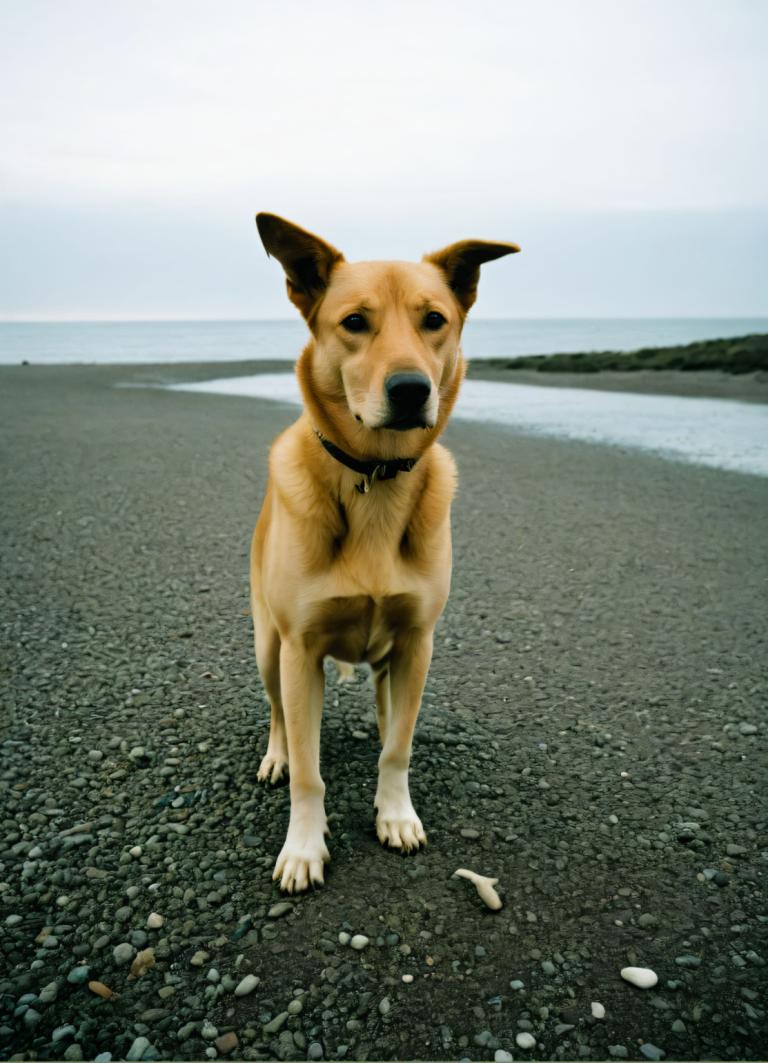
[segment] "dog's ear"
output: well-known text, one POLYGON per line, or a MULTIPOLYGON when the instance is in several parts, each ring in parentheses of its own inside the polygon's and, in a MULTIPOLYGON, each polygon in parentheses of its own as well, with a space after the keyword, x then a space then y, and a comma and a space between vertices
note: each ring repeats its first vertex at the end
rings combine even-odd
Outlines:
POLYGON ((279 260, 285 272, 288 296, 306 319, 310 317, 313 309, 325 292, 334 266, 345 257, 335 248, 318 237, 276 215, 263 212, 256 215, 256 224, 263 244, 268 254, 279 260))
POLYGON ((448 283, 466 314, 475 301, 480 273, 480 266, 484 263, 520 251, 520 247, 513 243, 500 243, 477 240, 465 240, 450 245, 443 249, 424 256, 423 261, 429 262, 439 267, 445 275, 448 283))

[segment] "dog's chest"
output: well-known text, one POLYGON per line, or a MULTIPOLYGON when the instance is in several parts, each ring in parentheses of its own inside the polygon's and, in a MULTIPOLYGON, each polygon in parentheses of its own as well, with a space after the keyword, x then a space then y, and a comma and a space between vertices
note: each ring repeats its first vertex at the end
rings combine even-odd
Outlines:
POLYGON ((313 605, 305 621, 304 638, 319 654, 332 656, 344 661, 377 663, 389 654, 398 637, 422 621, 419 595, 402 593, 376 598, 366 594, 330 597, 313 605))

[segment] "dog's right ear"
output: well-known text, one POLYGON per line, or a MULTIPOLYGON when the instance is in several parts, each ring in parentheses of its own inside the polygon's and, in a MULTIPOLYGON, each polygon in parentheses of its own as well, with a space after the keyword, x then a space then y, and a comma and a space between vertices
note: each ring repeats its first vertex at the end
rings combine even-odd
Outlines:
POLYGON ((256 215, 256 224, 263 244, 268 254, 279 260, 285 272, 288 295, 307 321, 327 288, 333 268, 339 262, 344 261, 344 256, 335 248, 318 237, 276 215, 262 212, 256 215))

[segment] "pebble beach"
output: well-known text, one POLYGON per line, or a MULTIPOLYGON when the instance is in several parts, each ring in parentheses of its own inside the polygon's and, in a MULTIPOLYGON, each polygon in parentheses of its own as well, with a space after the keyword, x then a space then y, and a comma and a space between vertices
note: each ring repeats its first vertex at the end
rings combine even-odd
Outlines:
POLYGON ((391 1060, 764 1059, 768 1050, 766 633, 768 478, 666 460, 626 448, 525 435, 505 427, 454 421, 444 438, 459 463, 452 594, 441 623, 414 746, 411 792, 430 839, 427 849, 408 857, 383 850, 374 836, 372 807, 378 750, 372 689, 363 674, 339 686, 329 666, 321 748, 332 857, 324 889, 286 899, 270 878, 288 819, 288 789, 261 787, 255 777, 268 733, 268 714, 254 662, 248 603, 248 547, 263 493, 269 444, 296 411, 262 400, 147 387, 223 376, 215 365, 0 367, 2 698, 0 722, 0 1058, 24 1060, 391 1060), (503 906, 493 910, 457 868, 494 879, 503 906))

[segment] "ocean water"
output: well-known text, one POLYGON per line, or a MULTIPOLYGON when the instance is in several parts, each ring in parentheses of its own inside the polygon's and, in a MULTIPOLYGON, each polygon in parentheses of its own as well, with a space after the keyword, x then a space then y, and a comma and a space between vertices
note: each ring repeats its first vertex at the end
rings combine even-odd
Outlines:
MULTIPOLYGON (((103 363, 138 363, 207 362, 242 360, 295 360, 309 335, 301 319, 272 321, 84 322, 0 323, 0 364, 103 363)), ((478 359, 599 350, 632 350, 648 346, 668 345, 768 331, 768 318, 518 319, 496 320, 474 320, 470 317, 464 332, 464 352, 469 358, 478 359)))
MULTIPOLYGON (((663 457, 723 469, 768 476, 768 405, 745 403, 729 400, 607 392, 578 388, 557 388, 468 380, 463 385, 453 417, 465 420, 503 424, 523 432, 645 450, 663 457)), ((297 380, 293 373, 269 373, 175 385, 172 389, 261 398, 295 405, 301 402, 297 380)))

